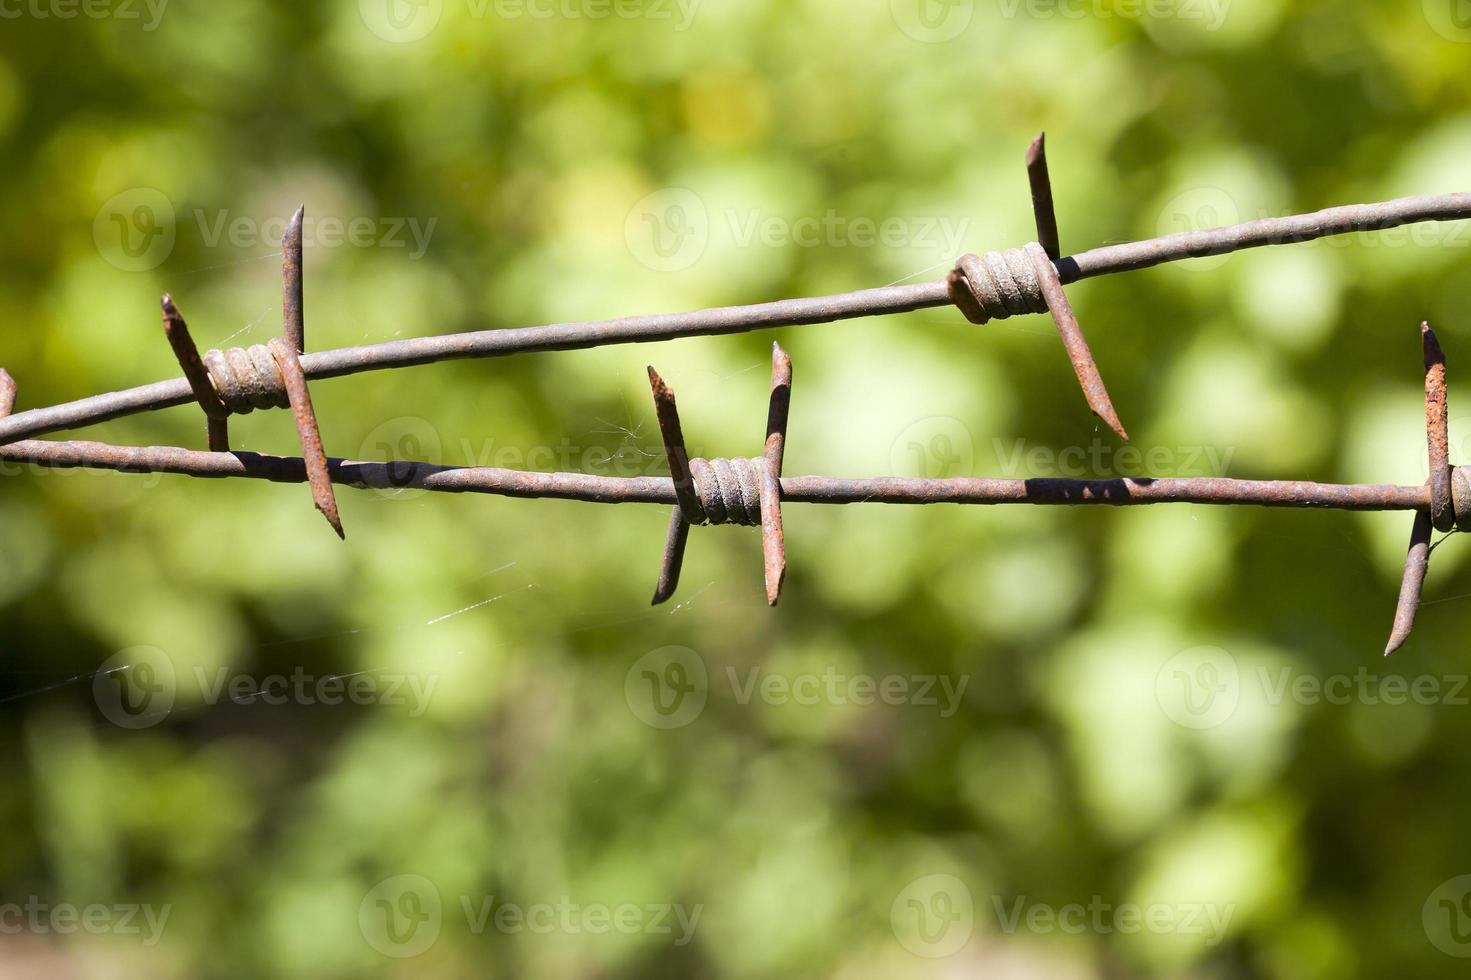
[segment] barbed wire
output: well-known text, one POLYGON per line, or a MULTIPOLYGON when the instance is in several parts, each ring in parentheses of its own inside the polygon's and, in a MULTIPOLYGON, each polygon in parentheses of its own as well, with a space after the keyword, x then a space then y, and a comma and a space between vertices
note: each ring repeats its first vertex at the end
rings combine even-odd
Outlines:
POLYGON ((612 477, 480 467, 451 467, 401 460, 368 463, 326 456, 308 389, 308 381, 441 361, 755 331, 953 305, 974 324, 1032 313, 1050 312, 1089 408, 1123 440, 1128 439, 1064 289, 1068 283, 1184 259, 1416 223, 1471 218, 1471 194, 1455 193, 1348 206, 1097 248, 1062 258, 1042 134, 1025 156, 1038 239, 1020 248, 963 256, 946 277, 938 281, 736 307, 415 338, 312 353, 305 352, 302 240, 303 208, 294 213, 283 239, 283 334, 263 345, 198 353, 183 315, 169 294, 162 298, 164 333, 184 373, 181 378, 13 414, 16 382, 0 368, 0 459, 54 468, 82 468, 214 478, 237 477, 310 485, 315 504, 339 536, 345 536, 332 487, 415 489, 608 503, 653 503, 673 506, 654 603, 666 601, 676 590, 690 526, 727 523, 762 527, 767 601, 777 604, 786 572, 782 503, 1133 505, 1184 503, 1351 510, 1412 510, 1416 512, 1388 654, 1403 646, 1413 626, 1428 565, 1431 532, 1471 529, 1471 470, 1449 462, 1444 355, 1429 323, 1421 324, 1430 478, 1420 486, 1187 478, 1054 479, 789 477, 782 472, 793 375, 791 358, 775 343, 765 443, 762 456, 704 459, 688 455, 673 391, 651 366, 650 383, 671 477, 612 477), (31 438, 195 401, 206 417, 209 451, 31 438), (292 409, 303 454, 301 458, 229 451, 228 417, 282 406, 292 409))

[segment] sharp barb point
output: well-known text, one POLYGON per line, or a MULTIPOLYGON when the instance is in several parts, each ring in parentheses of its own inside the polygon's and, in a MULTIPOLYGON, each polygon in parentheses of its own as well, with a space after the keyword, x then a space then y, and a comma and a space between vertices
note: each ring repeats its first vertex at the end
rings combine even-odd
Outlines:
POLYGON ((669 600, 677 589, 690 526, 684 519, 682 510, 676 505, 671 514, 662 561, 660 574, 651 604, 657 606, 669 600))
POLYGON ((339 537, 345 538, 332 484, 328 461, 324 451, 311 397, 297 352, 282 338, 272 338, 267 345, 278 365, 287 391, 288 400, 295 419, 309 483, 317 509, 322 512, 339 537))
POLYGON ((1032 246, 1028 246, 1041 285, 1044 298, 1060 334, 1068 357, 1090 409, 1124 441, 1128 443, 1129 437, 1116 412, 1056 269, 1051 260, 1032 246))
POLYGON ((1045 131, 1032 140, 1026 155, 1026 164, 1032 200, 1038 242, 1050 259, 1057 260, 1060 256, 1060 243, 1050 178, 1045 151, 1045 131))
POLYGON ((1391 634, 1384 653, 1387 658, 1401 648, 1408 639, 1414 626, 1429 561, 1432 526, 1431 517, 1428 511, 1422 510, 1416 512, 1391 634))

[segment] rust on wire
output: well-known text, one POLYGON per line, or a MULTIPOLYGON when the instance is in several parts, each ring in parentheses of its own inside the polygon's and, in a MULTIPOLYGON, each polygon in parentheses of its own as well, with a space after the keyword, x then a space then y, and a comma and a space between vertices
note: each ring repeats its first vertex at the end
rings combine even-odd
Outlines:
POLYGON ((305 353, 304 329, 303 240, 304 204, 292 216, 283 237, 283 335, 298 354, 305 353))
POLYGON ((1038 134, 1029 146, 1026 156, 1026 166, 1028 175, 1038 242, 1050 260, 1058 260, 1061 255, 1059 238, 1045 148, 1045 132, 1038 134))
POLYGON ((670 480, 677 502, 667 530, 659 578, 652 602, 656 605, 666 602, 677 588, 691 524, 734 524, 762 527, 763 559, 767 604, 777 605, 786 572, 780 481, 789 411, 792 370, 790 356, 773 344, 772 379, 764 450, 762 458, 690 458, 686 447, 674 393, 651 365, 648 370, 656 411, 671 472, 670 480))
POLYGON ((780 479, 783 471, 785 447, 789 417, 793 371, 791 358, 779 345, 773 343, 772 378, 768 411, 767 434, 763 458, 765 464, 761 471, 760 497, 766 596, 769 605, 775 606, 779 599, 786 573, 785 543, 782 515, 780 479))
MULTIPOLYGON (((612 320, 498 329, 397 340, 307 354, 303 342, 299 211, 294 215, 282 250, 287 292, 283 307, 288 338, 300 353, 304 377, 315 380, 451 360, 728 334, 954 306, 975 324, 1014 315, 1048 312, 1039 279, 1023 248, 961 257, 954 270, 938 281, 857 290, 849 293, 675 313, 624 317, 612 320)), ((1231 226, 1104 246, 1060 258, 1056 253, 1056 226, 1043 142, 1038 139, 1026 156, 1039 242, 1062 284, 1144 268, 1177 260, 1357 232, 1381 230, 1418 222, 1462 220, 1471 217, 1471 193, 1457 193, 1407 197, 1379 203, 1340 206, 1305 214, 1261 219, 1231 226)), ((0 421, 0 443, 81 427, 133 414, 186 404, 195 397, 186 377, 15 414, 0 421)))
POLYGON ((1448 412, 1445 357, 1434 332, 1427 321, 1421 324, 1424 359, 1427 434, 1432 525, 1439 531, 1449 531, 1455 526, 1455 514, 1453 509, 1451 468, 1448 452, 1448 412))
POLYGON ((1418 511, 1414 519, 1401 587, 1395 613, 1391 635, 1384 652, 1386 657, 1400 649, 1409 637, 1414 625, 1421 598, 1424 580, 1427 572, 1431 545, 1432 521, 1429 511, 1418 511))
POLYGON ((230 412, 211 382, 208 371, 189 332, 186 322, 170 295, 165 293, 161 300, 163 323, 165 334, 195 398, 206 417, 208 445, 212 452, 229 452, 228 423, 230 412))
POLYGON ((1030 250, 1044 299, 1057 327, 1065 349, 1089 408, 1125 442, 1129 442, 1129 437, 1116 412, 1062 284, 1053 265, 1037 247, 1030 250))
POLYGON ((324 516, 340 538, 346 538, 338 510, 312 401, 297 353, 285 338, 272 338, 267 346, 275 358, 285 382, 286 390, 297 428, 315 506, 324 516))
POLYGON ((326 457, 308 385, 310 380, 449 360, 745 332, 954 305, 972 323, 1050 312, 1091 411, 1128 441, 1063 286, 1079 280, 1187 258, 1409 224, 1471 218, 1471 194, 1445 194, 1342 207, 1061 255, 1043 135, 1037 136, 1025 158, 1038 240, 1016 248, 962 256, 948 275, 938 281, 744 306, 399 340, 309 354, 305 352, 302 244, 303 207, 294 213, 283 240, 283 331, 264 345, 199 354, 183 316, 167 294, 162 299, 164 330, 185 377, 12 415, 16 383, 0 369, 0 458, 40 466, 256 479, 309 485, 316 505, 340 537, 344 534, 333 485, 497 494, 510 497, 657 504, 672 507, 655 604, 668 600, 677 586, 691 525, 734 524, 761 528, 766 601, 777 604, 786 572, 782 504, 1142 505, 1184 503, 1324 509, 1415 511, 1415 522, 1388 654, 1401 646, 1412 628, 1428 567, 1431 530, 1471 529, 1471 471, 1448 460, 1445 359, 1430 325, 1422 323, 1429 477, 1423 486, 1237 480, 1224 478, 1031 479, 852 479, 783 475, 793 364, 781 347, 773 345, 770 397, 762 456, 705 459, 688 455, 673 391, 651 366, 649 376, 671 476, 626 478, 477 467, 448 467, 403 461, 357 462, 326 457), (85 441, 38 441, 28 438, 194 401, 209 420, 209 453, 174 447, 125 447, 85 441), (303 450, 299 459, 228 451, 228 415, 290 406, 303 450))

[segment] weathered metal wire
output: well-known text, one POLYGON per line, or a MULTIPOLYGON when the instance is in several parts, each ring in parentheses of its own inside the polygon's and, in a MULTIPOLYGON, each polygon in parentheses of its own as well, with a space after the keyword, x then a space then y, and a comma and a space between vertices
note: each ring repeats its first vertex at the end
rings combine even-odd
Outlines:
MULTIPOLYGON (((935 281, 862 290, 842 294, 687 312, 420 337, 302 354, 302 371, 309 381, 457 359, 478 358, 737 333, 913 311, 956 304, 948 277, 935 281)), ((1063 285, 1088 278, 1130 271, 1188 258, 1216 255, 1268 245, 1294 243, 1348 233, 1381 230, 1418 222, 1459 220, 1471 217, 1471 193, 1450 193, 1331 208, 1307 214, 1261 219, 1219 229, 1180 233, 1149 240, 1103 246, 1052 261, 1063 285)), ((186 404, 194 397, 187 379, 178 378, 58 405, 25 411, 0 421, 0 443, 82 427, 130 415, 186 404)), ((1041 239, 1055 226, 1045 156, 1039 150, 1028 166, 1041 239)))
POLYGON ((301 209, 292 217, 283 242, 283 333, 259 348, 199 353, 171 296, 163 296, 164 330, 185 377, 12 415, 16 383, 0 369, 0 460, 56 468, 90 468, 211 478, 240 477, 311 485, 315 504, 342 536, 333 485, 673 506, 655 603, 674 594, 691 525, 733 523, 761 526, 767 600, 775 606, 786 574, 781 503, 1006 504, 1127 506, 1172 503, 1417 512, 1388 654, 1404 643, 1413 624, 1428 566, 1431 529, 1471 529, 1471 469, 1450 466, 1448 452, 1444 356, 1429 325, 1422 323, 1430 478, 1423 487, 1206 478, 1036 479, 1032 480, 787 477, 782 474, 792 381, 792 360, 775 344, 764 452, 760 457, 705 460, 688 456, 672 391, 651 366, 648 371, 672 477, 623 478, 478 467, 448 467, 407 461, 359 462, 326 457, 307 386, 310 380, 447 360, 740 332, 953 305, 974 323, 1032 312, 1051 312, 1089 407, 1121 437, 1127 439, 1063 287, 1073 281, 1183 259, 1410 223, 1471 218, 1471 193, 1405 198, 1102 247, 1062 259, 1042 135, 1026 154, 1038 240, 1016 249, 962 257, 944 280, 829 296, 681 313, 418 338, 305 354, 301 209), (208 420, 208 453, 173 447, 126 447, 86 441, 41 441, 25 438, 196 401, 208 420), (304 453, 300 458, 228 452, 228 415, 290 405, 304 453))

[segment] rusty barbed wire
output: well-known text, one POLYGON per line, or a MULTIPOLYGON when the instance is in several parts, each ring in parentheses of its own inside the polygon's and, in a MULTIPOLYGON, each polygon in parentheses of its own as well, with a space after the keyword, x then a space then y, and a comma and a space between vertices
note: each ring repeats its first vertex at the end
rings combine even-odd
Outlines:
POLYGON ((1428 322, 1421 325, 1430 478, 1420 486, 1197 478, 1052 479, 787 477, 782 474, 793 376, 792 359, 775 343, 765 444, 761 457, 691 458, 686 448, 673 391, 651 365, 648 371, 671 477, 606 477, 482 467, 449 467, 411 461, 360 462, 326 456, 308 388, 308 381, 448 360, 724 334, 953 305, 973 324, 1030 313, 1050 312, 1089 408, 1122 439, 1128 440, 1063 287, 1070 282, 1184 259, 1411 223, 1471 218, 1471 193, 1410 197, 1103 247, 1063 258, 1060 250, 1043 134, 1038 134, 1025 155, 1038 239, 1019 248, 962 257, 947 277, 934 282, 704 311, 425 337, 306 354, 302 240, 303 208, 294 213, 283 240, 283 331, 265 344, 200 354, 171 295, 162 298, 164 332, 185 377, 12 415, 17 384, 0 368, 0 459, 54 468, 86 468, 309 484, 315 504, 341 538, 344 534, 332 486, 483 493, 514 497, 673 505, 654 602, 665 602, 676 590, 691 525, 727 523, 762 527, 766 601, 776 606, 786 574, 782 503, 1001 504, 1130 506, 1169 503, 1416 512, 1388 654, 1403 646, 1413 626, 1429 561, 1431 531, 1471 530, 1471 468, 1452 466, 1448 457, 1445 357, 1428 322), (205 414, 209 451, 26 438, 192 402, 205 414), (281 406, 292 409, 304 455, 290 458, 229 450, 228 416, 281 406))

